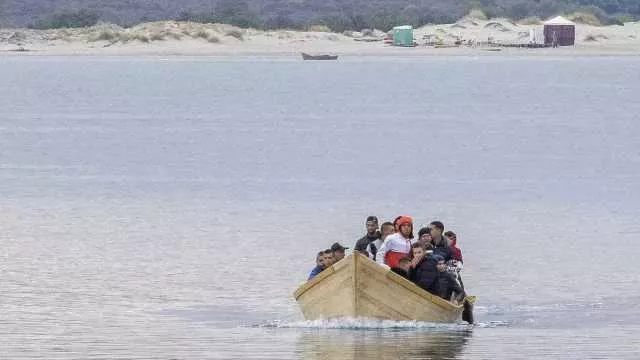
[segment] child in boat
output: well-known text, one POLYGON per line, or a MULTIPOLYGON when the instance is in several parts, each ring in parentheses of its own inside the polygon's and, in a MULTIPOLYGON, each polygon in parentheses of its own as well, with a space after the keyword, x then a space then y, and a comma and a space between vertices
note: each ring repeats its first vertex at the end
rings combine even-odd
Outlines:
POLYGON ((413 219, 408 216, 402 216, 397 219, 396 223, 399 231, 387 237, 382 244, 376 256, 376 261, 380 264, 385 264, 391 268, 397 267, 400 259, 410 254, 413 236, 413 219))
POLYGON ((320 251, 317 255, 316 260, 316 267, 313 268, 309 274, 308 279, 309 280, 313 279, 317 275, 324 270, 324 251, 320 251))

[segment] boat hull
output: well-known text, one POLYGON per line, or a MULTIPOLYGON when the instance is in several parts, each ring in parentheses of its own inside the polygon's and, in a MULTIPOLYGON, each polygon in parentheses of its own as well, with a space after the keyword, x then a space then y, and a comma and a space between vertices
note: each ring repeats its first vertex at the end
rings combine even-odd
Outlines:
POLYGON ((336 60, 338 59, 338 55, 325 55, 327 54, 319 55, 313 55, 305 53, 301 53, 303 60, 336 60))
POLYGON ((325 270, 313 279, 302 285, 294 292, 294 296, 299 304, 305 319, 310 320, 343 317, 382 319, 389 320, 412 320, 449 323, 460 321, 464 306, 458 306, 425 291, 406 279, 372 261, 367 257, 355 251, 354 253, 325 270))

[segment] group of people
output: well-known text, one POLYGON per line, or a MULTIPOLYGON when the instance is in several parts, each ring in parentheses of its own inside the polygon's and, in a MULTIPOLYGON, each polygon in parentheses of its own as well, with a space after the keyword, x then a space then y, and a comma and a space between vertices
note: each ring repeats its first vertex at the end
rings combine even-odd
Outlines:
MULTIPOLYGON (((414 238, 413 219, 408 216, 399 216, 392 222, 384 222, 379 227, 378 218, 370 215, 366 220, 366 234, 355 243, 354 250, 367 256, 382 266, 386 266, 399 275, 411 281, 428 292, 455 303, 462 302, 465 296, 465 292, 460 274, 463 266, 462 252, 457 246, 457 235, 451 231, 445 232, 444 224, 439 221, 433 221, 426 227, 420 229, 414 238)), ((316 259, 316 266, 309 275, 310 280, 327 268, 344 257, 347 248, 338 243, 334 243, 331 248, 318 253, 316 259)))

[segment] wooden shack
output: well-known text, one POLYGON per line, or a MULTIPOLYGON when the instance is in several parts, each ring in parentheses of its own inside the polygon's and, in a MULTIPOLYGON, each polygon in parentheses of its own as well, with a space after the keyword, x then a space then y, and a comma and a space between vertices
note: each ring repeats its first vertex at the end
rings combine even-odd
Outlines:
POLYGON ((575 43, 575 23, 561 16, 559 16, 544 22, 544 43, 548 46, 573 46, 575 43))

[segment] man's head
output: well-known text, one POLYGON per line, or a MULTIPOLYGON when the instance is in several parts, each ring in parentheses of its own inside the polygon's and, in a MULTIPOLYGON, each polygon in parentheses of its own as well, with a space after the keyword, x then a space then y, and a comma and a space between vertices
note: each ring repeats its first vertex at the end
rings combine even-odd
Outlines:
POLYGON ((430 230, 428 227, 424 227, 420 229, 418 233, 418 241, 424 244, 425 244, 431 241, 431 237, 430 230))
POLYGON ((345 250, 349 247, 345 247, 340 244, 336 242, 331 246, 331 250, 333 254, 334 259, 334 263, 344 258, 345 256, 345 250))
POLYGON ((316 265, 320 267, 324 267, 324 251, 320 251, 317 255, 316 260, 316 265))
POLYGON ((408 257, 404 257, 400 259, 398 263, 398 267, 402 269, 408 273, 411 269, 411 259, 408 257))
POLYGON ((436 265, 438 272, 443 272, 446 270, 446 266, 445 261, 443 257, 439 255, 434 255, 434 257, 433 257, 436 262, 436 265))
POLYGON ((438 221, 434 221, 429 224, 430 231, 430 235, 431 233, 432 238, 440 238, 442 235, 444 231, 444 225, 442 222, 438 221))
POLYGON ((369 236, 373 236, 375 234, 378 227, 378 220, 376 216, 368 216, 366 220, 366 225, 367 233, 369 236))
POLYGON ((444 233, 444 236, 451 240, 454 245, 457 243, 457 235, 452 231, 448 231, 444 233))
POLYGON ((417 258, 421 257, 425 255, 425 251, 423 246, 419 243, 416 243, 412 245, 412 256, 414 259, 417 258))
POLYGON ((407 216, 401 216, 397 221, 397 225, 400 232, 403 237, 408 238, 413 238, 413 221, 411 217, 407 216))
POLYGON ((383 240, 389 235, 393 234, 395 231, 394 224, 390 222, 386 222, 382 224, 380 229, 381 233, 381 237, 383 240))
POLYGON ((323 252, 324 268, 327 268, 331 266, 334 262, 333 253, 331 249, 327 249, 323 252))

